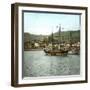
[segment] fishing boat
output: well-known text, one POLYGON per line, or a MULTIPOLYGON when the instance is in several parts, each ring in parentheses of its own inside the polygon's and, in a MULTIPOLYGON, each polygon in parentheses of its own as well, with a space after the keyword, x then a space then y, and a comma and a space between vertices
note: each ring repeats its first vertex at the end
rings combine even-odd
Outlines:
POLYGON ((67 51, 63 50, 49 50, 49 51, 44 49, 44 51, 46 54, 47 55, 61 55, 59 56, 67 55, 68 51, 66 50, 67 51))
POLYGON ((52 49, 50 49, 44 48, 44 53, 45 51, 46 55, 49 55, 54 56, 52 55, 56 56, 59 55, 60 56, 67 55, 68 54, 68 50, 65 50, 63 46, 62 48, 60 43, 61 41, 61 36, 60 38, 61 34, 61 24, 59 27, 59 37, 58 35, 59 39, 59 43, 58 44, 59 48, 58 49, 54 49, 54 45, 53 32, 52 33, 52 49))

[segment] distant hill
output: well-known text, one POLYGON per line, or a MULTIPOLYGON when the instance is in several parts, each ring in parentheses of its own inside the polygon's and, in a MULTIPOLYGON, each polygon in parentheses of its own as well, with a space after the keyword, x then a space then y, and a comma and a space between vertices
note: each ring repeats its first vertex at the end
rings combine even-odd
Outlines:
MULTIPOLYGON (((59 41, 59 38, 61 42, 70 42, 70 41, 74 43, 75 42, 81 41, 80 40, 80 30, 76 30, 78 31, 64 31, 60 33, 60 39, 59 36, 59 32, 53 33, 54 42, 55 41, 59 41)), ((36 41, 34 40, 39 41, 37 40, 41 41, 45 38, 48 37, 49 42, 51 42, 52 35, 38 35, 27 33, 25 31, 24 36, 24 42, 31 41, 36 41)))
POLYGON ((30 40, 30 34, 28 33, 24 33, 24 42, 29 42, 30 40))
MULTIPOLYGON (((78 31, 66 31, 60 32, 60 38, 62 38, 60 40, 63 42, 70 42, 70 41, 74 43, 75 42, 81 41, 80 40, 80 30, 76 30, 78 31)), ((57 33, 54 33, 54 39, 59 39, 59 38, 59 32, 55 32, 57 33)))
POLYGON ((41 42, 45 37, 46 39, 47 35, 38 35, 27 33, 25 31, 24 36, 24 41, 35 41, 36 39, 36 41, 40 40, 41 42))

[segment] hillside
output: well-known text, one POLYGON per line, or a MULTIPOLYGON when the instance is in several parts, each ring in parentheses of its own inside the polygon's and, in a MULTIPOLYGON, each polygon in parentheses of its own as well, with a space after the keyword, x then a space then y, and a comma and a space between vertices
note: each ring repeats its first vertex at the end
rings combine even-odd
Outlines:
MULTIPOLYGON (((58 42, 60 40, 62 42, 70 42, 70 41, 74 43, 75 42, 81 41, 80 40, 80 30, 76 30, 78 31, 64 31, 60 33, 60 38, 59 36, 59 32, 53 33, 53 37, 54 41, 58 42)), ((28 33, 24 33, 24 42, 31 41, 42 41, 46 38, 48 37, 48 42, 51 42, 52 40, 52 35, 47 35, 49 36, 45 35, 37 35, 28 33)))
POLYGON ((32 34, 25 32, 24 35, 24 41, 36 41, 40 40, 41 41, 46 37, 48 36, 46 35, 38 35, 32 34))
MULTIPOLYGON (((60 33, 60 38, 61 42, 70 42, 70 41, 74 43, 75 42, 80 41, 80 30, 76 30, 78 31, 64 31, 60 33)), ((55 40, 59 39, 59 32, 55 33, 54 34, 54 39, 57 39, 55 40)))

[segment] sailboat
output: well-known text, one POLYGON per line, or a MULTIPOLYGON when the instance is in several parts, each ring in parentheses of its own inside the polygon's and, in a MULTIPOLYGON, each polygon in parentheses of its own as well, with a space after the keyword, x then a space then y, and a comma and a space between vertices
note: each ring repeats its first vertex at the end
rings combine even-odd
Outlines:
POLYGON ((62 48, 60 43, 61 41, 61 24, 59 27, 59 45, 58 43, 59 48, 58 49, 54 49, 54 45, 53 32, 52 33, 52 49, 51 50, 45 49, 44 48, 44 52, 48 55, 56 55, 54 56, 58 55, 63 56, 63 55, 67 55, 68 54, 68 50, 66 50, 62 48))

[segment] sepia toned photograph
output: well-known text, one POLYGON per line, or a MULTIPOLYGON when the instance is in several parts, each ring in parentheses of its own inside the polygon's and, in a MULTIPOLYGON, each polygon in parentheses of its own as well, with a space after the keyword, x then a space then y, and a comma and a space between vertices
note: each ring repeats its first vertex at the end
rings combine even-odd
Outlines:
POLYGON ((23 15, 24 23, 23 22, 24 30, 24 58, 23 65, 24 69, 23 73, 23 77, 34 77, 51 76, 56 76, 73 75, 80 75, 80 34, 81 28, 80 30, 81 22, 81 15, 79 14, 69 14, 57 13, 53 13, 37 12, 23 11, 23 15))
POLYGON ((12 83, 11 81, 12 86, 18 87, 19 86, 28 86, 49 85, 63 84, 74 83, 87 83, 87 7, 64 6, 54 5, 33 4, 32 4, 16 3, 12 5, 12 12, 11 16, 12 27, 11 25, 12 31, 12 52, 11 71, 11 77, 12 83))

